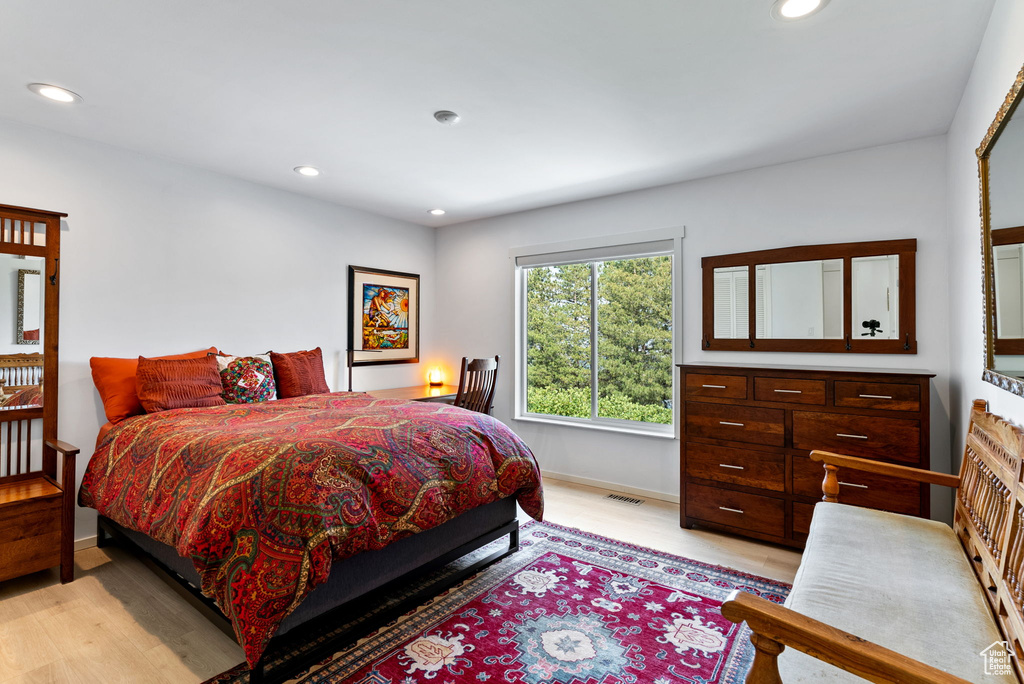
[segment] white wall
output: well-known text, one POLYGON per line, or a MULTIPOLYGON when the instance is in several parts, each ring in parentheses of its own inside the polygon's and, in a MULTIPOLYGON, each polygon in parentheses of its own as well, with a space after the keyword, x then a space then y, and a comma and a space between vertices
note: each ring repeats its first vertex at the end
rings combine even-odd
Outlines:
MULTIPOLYGON (((422 363, 356 369, 356 389, 420 384, 429 365, 434 319, 434 229, 416 226, 35 128, 0 122, 0 202, 66 212, 61 253, 60 438, 81 447, 80 476, 91 455, 99 427, 106 421, 87 366, 90 356, 153 356, 217 346, 236 355, 323 347, 328 383, 333 389, 345 389, 347 265, 353 264, 421 274, 422 363)), ((95 534, 92 509, 79 509, 77 538, 95 534)))
POLYGON ((954 451, 954 466, 959 465, 971 401, 978 398, 988 400, 991 410, 1019 424, 1024 422, 1024 400, 981 380, 984 360, 982 276, 977 160, 975 152, 1002 103, 1024 61, 1024 4, 1018 0, 997 0, 970 78, 947 138, 948 182, 948 215, 950 239, 949 262, 949 292, 952 335, 950 347, 951 369, 951 414, 954 418, 953 443, 958 446, 954 451))
MULTIPOLYGON (((495 415, 509 422, 532 448, 545 471, 619 484, 622 488, 678 496, 678 441, 512 421, 513 295, 509 248, 683 225, 683 348, 676 353, 682 362, 732 362, 738 364, 793 364, 824 367, 916 368, 938 374, 932 384, 932 467, 949 470, 948 368, 949 320, 946 293, 947 241, 945 231, 945 138, 934 137, 538 210, 444 228, 437 235, 437 272, 459 274, 439 284, 436 338, 450 373, 461 356, 502 356, 506 364, 500 383, 495 415), (701 352, 701 256, 805 244, 917 237, 918 352, 917 356, 701 352), (465 311, 508 312, 479 319, 465 311)), ((952 505, 948 496, 939 496, 932 514, 948 519, 952 505)))

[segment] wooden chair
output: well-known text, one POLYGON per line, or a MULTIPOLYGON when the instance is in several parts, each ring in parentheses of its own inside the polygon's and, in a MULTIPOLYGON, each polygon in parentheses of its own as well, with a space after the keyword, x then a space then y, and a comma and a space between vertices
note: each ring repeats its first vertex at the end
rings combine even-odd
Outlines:
POLYGON ((463 357, 458 391, 454 405, 460 407, 490 415, 493 409, 493 399, 495 392, 499 361, 500 357, 496 356, 492 359, 474 359, 470 361, 467 357, 463 357))

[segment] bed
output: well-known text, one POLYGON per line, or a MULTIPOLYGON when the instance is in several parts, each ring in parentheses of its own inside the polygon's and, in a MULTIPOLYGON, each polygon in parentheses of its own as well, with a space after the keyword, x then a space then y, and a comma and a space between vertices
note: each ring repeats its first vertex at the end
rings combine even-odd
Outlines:
POLYGON ((268 645, 292 633, 308 635, 307 627, 344 611, 372 592, 389 590, 419 572, 507 535, 510 541, 502 556, 517 549, 516 503, 538 520, 543 510, 539 471, 531 452, 512 431, 492 417, 443 404, 377 399, 361 393, 332 393, 257 403, 171 410, 128 418, 108 431, 88 465, 80 493, 80 504, 98 509, 102 532, 125 538, 185 585, 193 583, 230 622, 251 669, 251 681, 263 681, 268 645))

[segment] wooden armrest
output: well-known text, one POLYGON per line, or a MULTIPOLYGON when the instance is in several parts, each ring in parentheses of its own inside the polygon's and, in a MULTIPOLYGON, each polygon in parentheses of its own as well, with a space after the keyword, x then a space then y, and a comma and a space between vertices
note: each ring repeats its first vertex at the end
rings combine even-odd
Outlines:
POLYGON ((64 493, 61 519, 60 564, 60 580, 63 585, 74 580, 74 526, 75 520, 76 458, 80 451, 77 447, 58 440, 45 440, 46 446, 55 450, 63 455, 63 464, 61 470, 61 487, 64 493))
POLYGON ((81 449, 62 441, 56 440, 47 440, 46 445, 65 455, 77 455, 81 449))
POLYGON ((933 471, 914 468, 856 457, 815 450, 809 455, 812 460, 824 462, 827 471, 830 465, 834 467, 845 467, 927 483, 957 488, 961 485, 959 476, 933 471))
POLYGON ((780 682, 776 656, 788 646, 873 682, 901 682, 911 684, 968 684, 965 680, 913 659, 751 594, 735 590, 721 607, 722 615, 734 623, 746 622, 754 633, 750 638, 756 649, 754 662, 746 681, 763 684, 776 684, 780 682))

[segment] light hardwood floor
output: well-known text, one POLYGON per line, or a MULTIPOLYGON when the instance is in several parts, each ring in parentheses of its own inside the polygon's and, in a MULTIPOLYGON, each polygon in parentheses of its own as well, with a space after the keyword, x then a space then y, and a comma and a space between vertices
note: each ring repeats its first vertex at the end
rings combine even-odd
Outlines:
MULTIPOLYGON (((180 598, 137 559, 115 547, 91 548, 76 552, 76 581, 60 586, 56 568, 0 584, 0 684, 56 683, 99 684, 133 683, 176 684, 200 682, 239 663, 244 658, 239 647, 180 598)), ((605 499, 607 490, 547 479, 545 483, 546 520, 702 561, 789 582, 793 580, 801 556, 792 550, 706 531, 680 529, 677 504, 650 499, 638 507, 605 499)))

